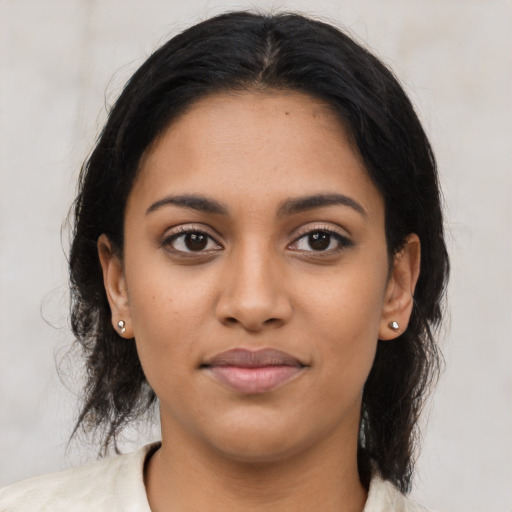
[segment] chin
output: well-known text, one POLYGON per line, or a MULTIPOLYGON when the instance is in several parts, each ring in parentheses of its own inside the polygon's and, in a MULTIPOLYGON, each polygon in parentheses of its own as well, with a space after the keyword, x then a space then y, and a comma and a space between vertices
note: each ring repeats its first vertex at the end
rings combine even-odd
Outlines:
POLYGON ((273 464, 290 459, 295 455, 303 451, 303 447, 294 443, 287 443, 285 439, 278 439, 274 433, 272 440, 248 438, 244 437, 236 440, 232 438, 226 443, 215 446, 216 450, 225 458, 239 463, 257 465, 273 464))
POLYGON ((257 464, 274 463, 292 458, 296 455, 302 453, 317 443, 325 436, 325 432, 316 426, 309 431, 298 428, 299 421, 290 418, 287 422, 282 416, 278 418, 269 418, 263 422, 261 417, 249 422, 246 416, 245 421, 232 422, 228 425, 222 425, 217 432, 210 432, 206 438, 211 447, 223 457, 240 463, 257 464))

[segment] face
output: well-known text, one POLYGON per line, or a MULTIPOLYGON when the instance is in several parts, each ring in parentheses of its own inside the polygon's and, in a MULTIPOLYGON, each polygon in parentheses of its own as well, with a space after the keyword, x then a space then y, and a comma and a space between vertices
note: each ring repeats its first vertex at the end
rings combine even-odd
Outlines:
POLYGON ((163 436, 204 447, 242 461, 271 461, 307 450, 328 441, 356 447, 362 391, 373 362, 378 338, 389 339, 397 335, 387 325, 392 319, 406 324, 410 311, 406 300, 414 285, 415 258, 406 255, 390 267, 385 240, 383 199, 370 179, 341 122, 319 101, 296 92, 246 93, 211 96, 196 103, 164 132, 146 152, 126 207, 123 262, 114 257, 104 236, 98 245, 115 327, 121 318, 125 322, 127 338, 134 337, 145 374, 160 401, 163 436))

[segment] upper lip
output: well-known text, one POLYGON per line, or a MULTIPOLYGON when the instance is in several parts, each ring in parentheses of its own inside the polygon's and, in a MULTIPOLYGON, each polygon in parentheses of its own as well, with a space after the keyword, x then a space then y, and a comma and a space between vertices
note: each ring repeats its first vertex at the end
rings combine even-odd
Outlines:
POLYGON ((230 366, 244 368, 255 368, 273 366, 288 366, 301 367, 306 366, 299 359, 285 352, 275 349, 270 348, 254 350, 250 350, 241 348, 236 348, 218 354, 208 359, 203 363, 202 367, 221 366, 230 366))

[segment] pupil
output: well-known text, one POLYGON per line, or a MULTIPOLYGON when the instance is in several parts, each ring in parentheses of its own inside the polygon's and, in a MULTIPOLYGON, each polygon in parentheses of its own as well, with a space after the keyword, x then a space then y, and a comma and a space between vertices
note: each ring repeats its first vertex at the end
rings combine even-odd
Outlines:
POLYGON ((185 244, 188 249, 192 251, 199 251, 205 248, 207 244, 207 238, 204 234, 196 233, 190 233, 185 235, 185 244))
POLYGON ((326 232, 320 232, 316 232, 310 235, 308 242, 310 247, 315 250, 320 251, 326 250, 330 244, 330 234, 326 232))

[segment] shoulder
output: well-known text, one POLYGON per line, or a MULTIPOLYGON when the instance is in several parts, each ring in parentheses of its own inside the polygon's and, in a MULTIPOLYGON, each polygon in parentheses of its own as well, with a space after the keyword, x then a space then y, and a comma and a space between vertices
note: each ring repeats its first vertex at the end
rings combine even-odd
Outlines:
POLYGON ((111 512, 131 511, 150 512, 143 481, 143 467, 146 455, 155 445, 148 445, 131 454, 111 457, 74 469, 40 476, 16 483, 0 490, 0 512, 24 512, 40 510, 56 512, 106 511, 111 512))
POLYGON ((376 475, 372 478, 366 504, 363 512, 386 512, 390 511, 397 512, 429 512, 428 509, 419 504, 412 499, 403 494, 390 482, 383 479, 376 475))

